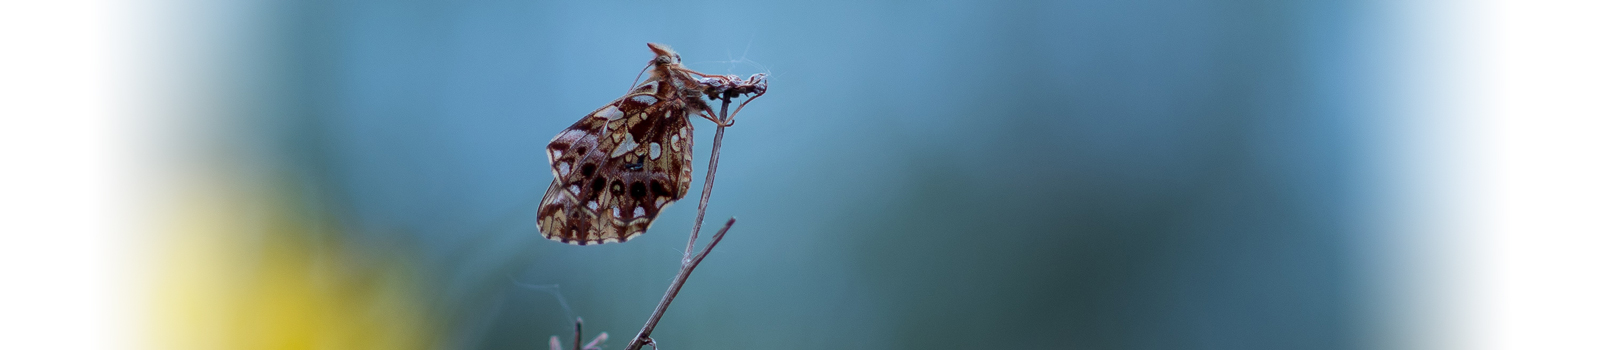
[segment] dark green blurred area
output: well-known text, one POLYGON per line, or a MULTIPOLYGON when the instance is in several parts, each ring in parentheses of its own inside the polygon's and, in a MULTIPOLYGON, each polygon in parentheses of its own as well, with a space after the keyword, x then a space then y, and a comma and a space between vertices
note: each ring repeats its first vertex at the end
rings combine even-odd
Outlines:
MULTIPOLYGON (((671 44, 691 69, 724 74, 771 73, 769 93, 746 109, 728 134, 708 222, 738 216, 739 223, 690 281, 654 335, 666 349, 907 349, 911 348, 1222 349, 1369 349, 1374 339, 1367 289, 1368 189, 1362 158, 1377 64, 1370 59, 1373 16, 1360 4, 1326 1, 1258 2, 1188 1, 965 2, 627 3, 292 1, 267 5, 257 18, 265 35, 240 83, 256 90, 240 138, 272 153, 350 233, 357 246, 404 247, 432 279, 431 302, 452 348, 543 349, 550 335, 570 336, 570 316, 583 316, 588 332, 609 331, 617 349, 639 329, 675 272, 694 212, 692 197, 667 210, 648 234, 625 244, 576 247, 542 239, 534 229, 534 206, 551 179, 542 146, 577 118, 620 95, 651 56, 645 42, 671 44), (524 286, 558 284, 571 313, 550 293, 524 286)), ((703 176, 712 126, 701 121, 695 175, 703 176)))

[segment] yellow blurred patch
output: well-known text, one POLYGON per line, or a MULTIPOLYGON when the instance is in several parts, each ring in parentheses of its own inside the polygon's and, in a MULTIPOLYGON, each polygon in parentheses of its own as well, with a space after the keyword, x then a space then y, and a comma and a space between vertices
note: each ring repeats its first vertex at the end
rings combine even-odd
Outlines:
POLYGON ((156 247, 157 255, 151 341, 156 349, 415 349, 436 347, 437 326, 431 322, 420 296, 417 274, 396 250, 346 246, 332 224, 331 214, 312 211, 285 191, 247 189, 214 182, 194 184, 177 199, 172 224, 156 247))

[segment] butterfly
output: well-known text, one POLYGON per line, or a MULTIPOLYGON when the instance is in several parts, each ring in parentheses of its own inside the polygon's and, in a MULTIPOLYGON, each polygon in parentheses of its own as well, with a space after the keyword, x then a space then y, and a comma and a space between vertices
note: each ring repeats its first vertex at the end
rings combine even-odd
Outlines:
POLYGON ((765 75, 759 74, 740 81, 737 76, 704 74, 685 68, 679 55, 665 45, 650 43, 654 58, 646 68, 650 74, 644 81, 633 86, 627 94, 597 109, 556 135, 545 148, 554 178, 538 208, 537 221, 540 232, 546 238, 576 245, 624 242, 644 233, 663 209, 685 196, 690 188, 692 176, 693 125, 688 121, 693 117, 703 117, 721 126, 732 126, 732 119, 726 108, 731 99, 746 94, 758 96, 766 91, 765 75), (722 114, 728 116, 720 119, 706 102, 706 98, 723 100, 722 114))

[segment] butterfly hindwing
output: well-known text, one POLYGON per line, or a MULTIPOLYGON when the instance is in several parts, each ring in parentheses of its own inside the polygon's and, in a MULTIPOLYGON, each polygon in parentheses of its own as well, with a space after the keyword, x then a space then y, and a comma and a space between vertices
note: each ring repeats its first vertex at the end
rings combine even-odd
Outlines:
POLYGON ((676 100, 656 89, 659 81, 649 81, 635 89, 628 95, 609 104, 586 116, 556 136, 546 147, 554 178, 541 203, 538 214, 538 227, 546 238, 580 245, 626 241, 644 232, 664 207, 683 197, 689 188, 691 178, 692 126, 688 121, 690 111, 681 100, 676 100))

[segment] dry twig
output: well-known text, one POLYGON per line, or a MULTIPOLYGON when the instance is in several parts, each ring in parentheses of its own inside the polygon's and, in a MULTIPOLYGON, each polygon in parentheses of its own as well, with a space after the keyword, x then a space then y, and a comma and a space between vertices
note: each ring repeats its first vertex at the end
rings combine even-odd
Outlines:
MULTIPOLYGON (((718 123, 701 198, 697 214, 679 271, 658 305, 641 330, 624 350, 639 350, 646 344, 656 347, 655 342, 650 336, 666 310, 676 296, 691 273, 720 241, 735 222, 737 218, 731 218, 713 236, 709 244, 698 254, 692 253, 702 224, 713 186, 725 128, 733 122, 733 116, 728 114, 727 110, 732 99, 724 96, 721 109, 722 123, 718 123)), ((757 93, 752 99, 761 95, 757 93)))
MULTIPOLYGON (((580 347, 582 332, 582 318, 578 317, 575 322, 573 343, 572 350, 601 350, 600 345, 606 341, 609 337, 606 332, 602 332, 598 335, 589 343, 580 347)), ((558 336, 551 336, 549 344, 551 350, 561 350, 561 345, 558 336)))

